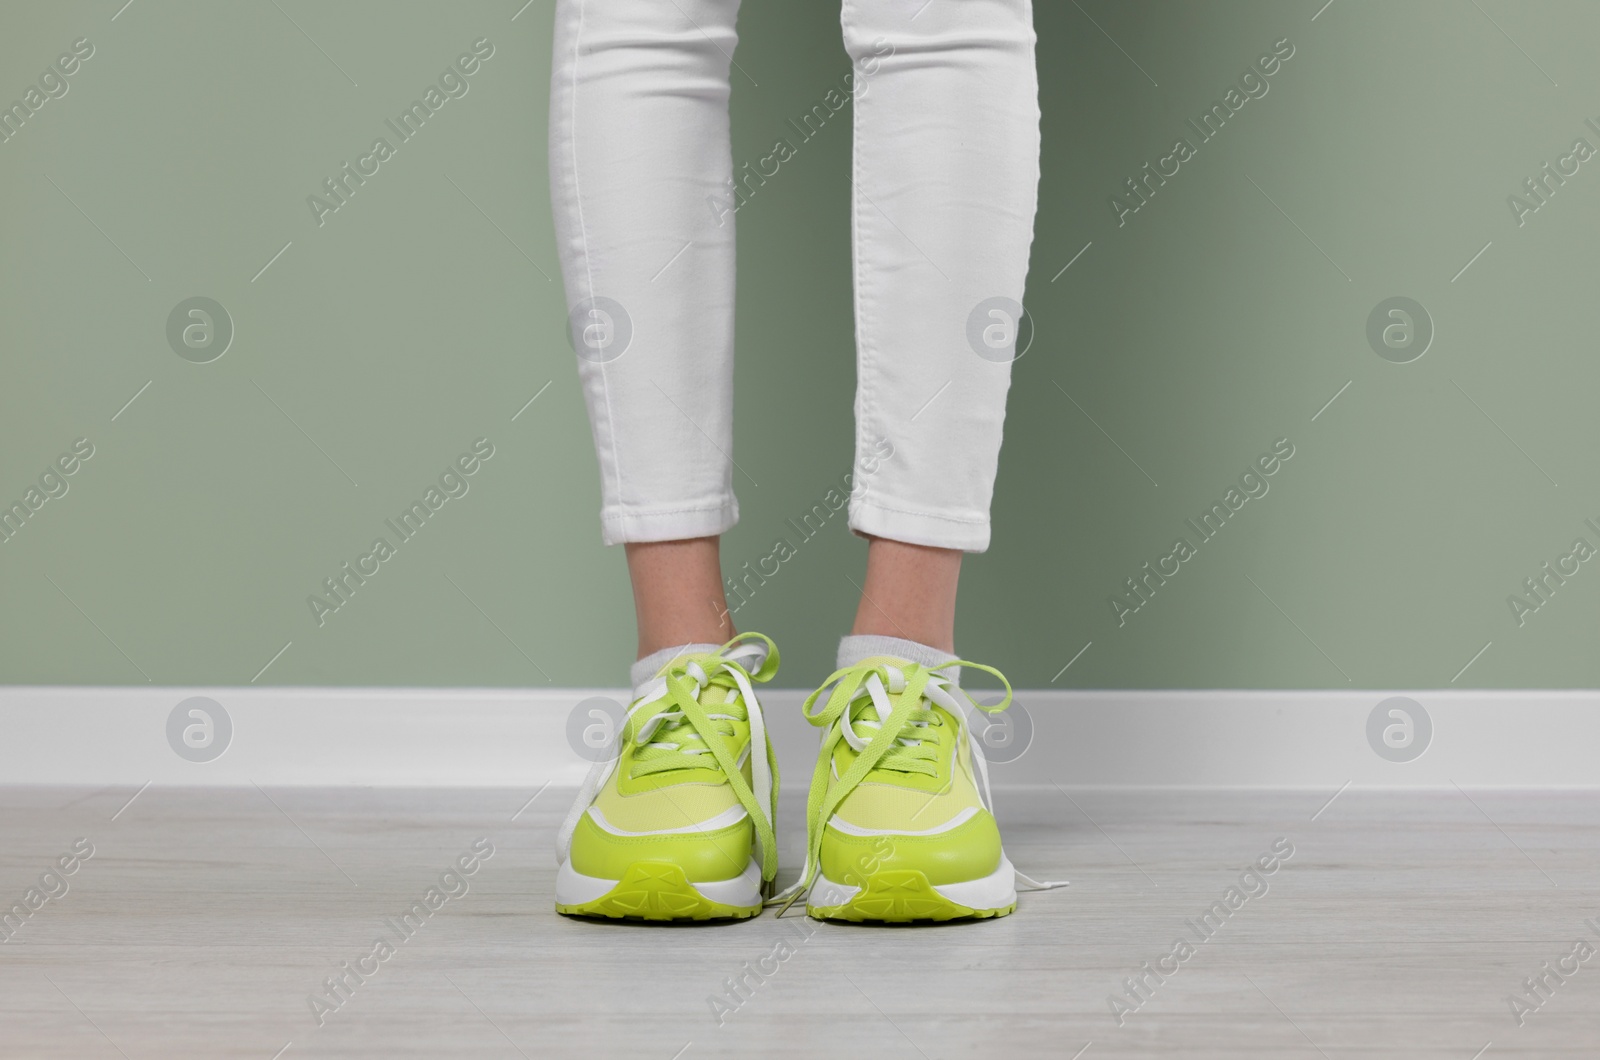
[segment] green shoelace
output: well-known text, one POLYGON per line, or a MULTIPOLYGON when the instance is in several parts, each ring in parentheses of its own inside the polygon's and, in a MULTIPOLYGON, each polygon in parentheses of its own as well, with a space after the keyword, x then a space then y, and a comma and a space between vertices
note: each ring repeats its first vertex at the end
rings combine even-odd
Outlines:
MULTIPOLYGON (((807 810, 808 857, 800 880, 772 901, 783 903, 777 915, 781 917, 794 902, 809 890, 819 871, 823 828, 843 801, 874 768, 935 775, 940 736, 933 732, 937 720, 931 704, 947 698, 959 718, 959 704, 950 690, 960 691, 943 677, 930 689, 935 670, 912 662, 901 667, 862 664, 837 670, 804 702, 803 710, 808 723, 826 730, 809 791, 807 810), (828 783, 834 751, 841 739, 857 751, 857 758, 829 789, 828 783), (822 709, 813 714, 812 705, 832 685, 832 691, 822 709), (866 740, 856 727, 877 730, 866 740), (869 706, 878 720, 864 717, 869 706)), ((969 667, 995 675, 1006 689, 1003 700, 990 707, 963 696, 977 708, 991 714, 1005 711, 1012 701, 1012 689, 1004 675, 995 668, 963 659, 941 665, 969 667)))
POLYGON ((762 863, 763 891, 770 893, 777 869, 777 849, 773 820, 779 787, 778 764, 752 684, 769 682, 779 669, 779 653, 772 639, 755 632, 734 637, 715 652, 686 656, 674 662, 664 675, 664 693, 634 703, 620 738, 642 746, 634 755, 633 777, 686 768, 714 768, 722 773, 754 825, 762 863), (749 721, 753 782, 747 782, 737 760, 726 744, 735 733, 735 721, 749 721), (699 701, 706 688, 724 689, 724 702, 704 706, 699 701), (745 666, 761 655, 755 672, 745 666))

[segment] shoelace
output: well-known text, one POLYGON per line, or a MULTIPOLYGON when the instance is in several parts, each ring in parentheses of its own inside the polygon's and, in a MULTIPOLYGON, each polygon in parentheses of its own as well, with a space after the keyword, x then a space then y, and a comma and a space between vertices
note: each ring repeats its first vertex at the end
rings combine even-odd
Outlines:
MULTIPOLYGON (((777 914, 780 918, 797 899, 809 892, 819 872, 823 829, 838 807, 871 771, 878 768, 935 775, 940 735, 931 730, 939 723, 929 703, 943 707, 959 719, 965 719, 962 705, 954 693, 961 691, 947 675, 936 672, 949 667, 968 667, 995 675, 1006 689, 1003 699, 995 705, 981 704, 962 693, 962 697, 984 713, 997 714, 1011 706, 1012 689, 1004 675, 993 667, 965 660, 953 660, 933 669, 912 662, 903 668, 885 664, 851 666, 833 672, 802 706, 808 722, 825 730, 808 797, 807 814, 808 855, 799 880, 768 903, 783 903, 777 914), (833 751, 843 739, 858 755, 830 790, 827 783, 832 769, 833 751), (832 691, 822 709, 814 714, 811 707, 832 685, 832 691)), ((974 741, 973 761, 977 768, 985 807, 992 806, 986 761, 974 741)), ((1017 871, 1014 875, 1032 889, 1041 890, 1067 885, 1066 881, 1036 881, 1017 871)))
MULTIPOLYGON (((672 696, 659 701, 657 712, 646 719, 636 713, 631 720, 635 750, 631 775, 637 777, 668 771, 697 768, 721 769, 713 750, 715 744, 708 742, 672 696)), ((728 692, 723 703, 703 706, 710 724, 709 731, 724 738, 734 735, 734 721, 751 721, 750 710, 743 701, 744 689, 738 684, 745 674, 712 664, 709 671, 698 659, 685 659, 680 669, 666 677, 667 684, 677 679, 691 679, 696 686, 686 692, 698 704, 708 688, 723 688, 728 692)))
MULTIPOLYGON (((720 770, 753 823, 762 865, 763 891, 770 893, 777 868, 777 848, 773 820, 779 785, 778 765, 766 731, 763 713, 752 684, 770 681, 779 667, 779 652, 771 639, 758 633, 746 633, 733 638, 714 652, 683 657, 649 684, 629 708, 627 719, 617 738, 619 749, 631 740, 636 746, 634 776, 681 768, 714 768, 720 770), (733 734, 733 720, 749 721, 752 782, 746 783, 738 760, 728 751, 723 738, 733 734), (726 702, 706 708, 698 700, 708 685, 729 689, 726 702)), ((558 861, 566 857, 577 825, 621 758, 620 753, 594 764, 558 837, 558 861)))

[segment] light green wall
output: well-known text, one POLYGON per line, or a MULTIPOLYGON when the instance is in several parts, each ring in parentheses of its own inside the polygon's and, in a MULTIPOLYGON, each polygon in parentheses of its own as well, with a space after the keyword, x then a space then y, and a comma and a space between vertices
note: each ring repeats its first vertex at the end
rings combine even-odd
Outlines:
MULTIPOLYGON (((990 552, 968 561, 958 642, 963 652, 1040 687, 1091 640, 1057 687, 1424 687, 1445 685, 1488 642, 1458 685, 1565 687, 1599 680, 1600 563, 1580 571, 1519 628, 1506 597, 1600 522, 1594 322, 1600 159, 1588 162, 1519 228, 1506 198, 1600 123, 1599 10, 1589 3, 1357 2, 1215 2, 1038 3, 1045 153, 1029 298, 1038 339, 1016 367, 990 552), (1296 447, 1269 485, 1120 628, 1107 600, 1280 437, 1296 447), (1410 364, 1381 360, 1365 338, 1368 312, 1391 295, 1418 299, 1436 323, 1431 349, 1410 364), (1295 54, 1209 143, 1185 127, 1283 37, 1295 54), (1110 196, 1185 135, 1198 150, 1120 227, 1110 196)), ((261 683, 350 685, 618 684, 633 643, 623 556, 599 544, 594 460, 564 327, 543 160, 551 0, 450 3, 195 2, 77 0, 6 7, 0 100, 18 98, 55 57, 86 36, 95 53, 0 151, 0 500, 10 503, 81 436, 95 453, 0 552, 0 681, 21 683, 245 684, 287 643, 261 683), (305 601, 480 436, 495 453, 419 535, 319 629, 305 601), (470 83, 320 228, 305 200, 480 37, 496 49, 470 83), (220 360, 190 364, 167 344, 168 313, 195 295, 221 302, 237 332, 220 360)), ((841 114, 740 211, 737 458, 761 486, 740 488, 743 522, 724 542, 729 567, 756 558, 850 466, 848 115, 841 114)), ((848 69, 829 3, 746 0, 735 99, 735 160, 758 157, 848 69)), ((865 547, 838 522, 806 546, 735 617, 784 645, 788 686, 819 679, 850 616, 865 547)))

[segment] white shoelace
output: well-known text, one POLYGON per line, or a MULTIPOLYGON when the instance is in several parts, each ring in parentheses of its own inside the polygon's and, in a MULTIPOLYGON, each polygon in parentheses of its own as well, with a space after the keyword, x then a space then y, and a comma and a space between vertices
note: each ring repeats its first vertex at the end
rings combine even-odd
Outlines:
MULTIPOLYGON (((871 736, 863 737, 856 732, 856 725, 879 731, 893 709, 888 697, 905 690, 904 672, 895 666, 885 666, 885 672, 889 679, 887 688, 876 672, 868 676, 850 705, 840 716, 841 736, 855 750, 860 753, 871 741, 871 736), (852 721, 853 708, 865 697, 877 720, 862 716, 852 721)), ((932 671, 924 688, 922 700, 940 705, 962 719, 980 783, 980 796, 984 809, 993 814, 993 802, 986 759, 981 743, 970 722, 968 711, 978 709, 970 703, 962 704, 952 690, 964 692, 946 675, 932 671)), ((808 893, 820 875, 813 876, 808 848, 807 860, 797 881, 770 900, 769 905, 787 902, 803 891, 808 893)), ((1013 874, 1026 890, 1038 891, 1070 886, 1070 881, 1039 881, 1017 870, 1013 867, 1013 874)), ((902 746, 917 746, 922 742, 914 737, 900 736, 895 741, 902 746)), ((912 721, 910 726, 925 727, 929 723, 912 721)))
MULTIPOLYGON (((739 645, 721 654, 719 663, 708 671, 692 660, 684 670, 696 683, 696 696, 704 690, 712 675, 726 671, 737 685, 737 692, 728 702, 742 702, 746 709, 750 727, 750 741, 746 751, 751 759, 753 787, 758 805, 770 827, 773 817, 771 772, 766 755, 766 731, 762 708, 745 671, 758 669, 767 656, 766 646, 758 642, 739 645)), ((578 825, 622 757, 618 747, 616 752, 593 764, 558 834, 557 841, 557 860, 559 865, 566 860, 578 825)), ((683 713, 675 704, 651 716, 639 729, 634 738, 635 744, 662 747, 693 755, 712 753, 707 747, 684 747, 677 743, 651 740, 663 725, 675 725, 683 720, 683 713)), ((629 708, 624 725, 643 709, 661 701, 668 692, 667 678, 658 676, 648 683, 629 708)), ((711 719, 735 720, 732 715, 709 713, 711 719)), ((683 736, 704 742, 699 734, 691 731, 683 736)))

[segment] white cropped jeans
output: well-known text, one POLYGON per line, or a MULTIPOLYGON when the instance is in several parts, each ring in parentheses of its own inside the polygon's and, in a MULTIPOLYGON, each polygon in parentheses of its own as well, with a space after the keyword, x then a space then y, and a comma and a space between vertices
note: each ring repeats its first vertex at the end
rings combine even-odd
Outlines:
MULTIPOLYGON (((851 69, 821 86, 808 129, 853 105, 853 266, 856 350, 855 449, 848 523, 855 532, 931 546, 983 552, 990 540, 989 516, 1018 327, 1026 344, 1032 332, 1019 321, 1037 200, 1039 127, 1031 0, 842 0, 841 24, 851 69)), ((736 523, 732 431, 736 210, 805 143, 798 129, 774 130, 786 140, 734 172, 728 106, 739 0, 557 0, 551 99, 549 160, 555 227, 576 352, 602 475, 602 535, 607 544, 718 535, 736 523)))

